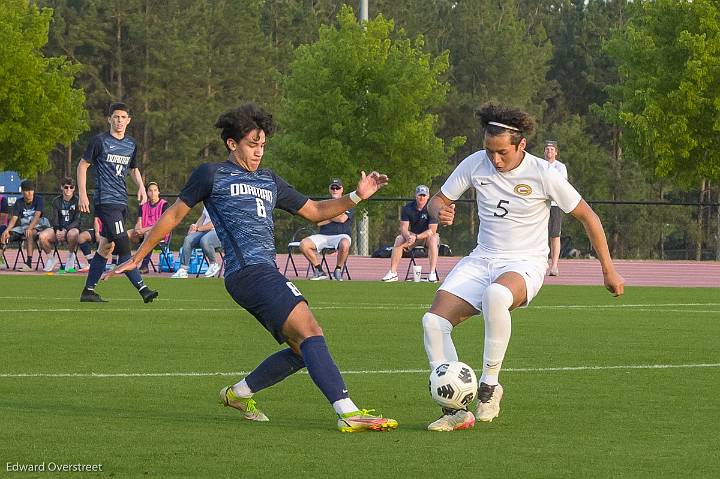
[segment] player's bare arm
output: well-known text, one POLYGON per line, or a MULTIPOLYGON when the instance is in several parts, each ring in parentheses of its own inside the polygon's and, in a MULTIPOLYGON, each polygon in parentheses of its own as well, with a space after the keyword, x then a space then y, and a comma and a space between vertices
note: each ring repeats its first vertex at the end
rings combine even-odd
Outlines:
POLYGON ((78 205, 81 212, 88 213, 90 212, 89 203, 86 186, 87 173, 87 169, 92 165, 84 159, 80 159, 77 169, 77 183, 78 187, 79 199, 78 205))
MULTIPOLYGON (((320 201, 308 200, 303 207, 298 210, 298 214, 309 221, 316 223, 335 217, 347 210, 356 207, 356 202, 351 199, 351 193, 340 198, 324 200, 320 201)), ((369 198, 381 188, 387 184, 388 180, 387 176, 374 171, 367 175, 363 171, 355 193, 361 201, 369 198)))
POLYGON ((138 168, 132 168, 130 171, 130 175, 133 180, 138 187, 137 198, 140 205, 142 205, 147 202, 147 194, 141 174, 138 168))
POLYGON ((37 211, 33 214, 33 218, 27 228, 25 232, 26 238, 31 241, 36 231, 34 230, 39 222, 43 212, 37 211))
POLYGON ((453 202, 445 196, 442 192, 438 192, 432 197, 428 203, 428 212, 431 218, 438 221, 438 224, 445 226, 453 225, 455 213, 455 206, 453 202))
POLYGON ((577 207, 570 213, 582 223, 588 237, 601 265, 605 287, 615 296, 621 296, 624 292, 624 280, 620 274, 616 271, 610 255, 608 246, 603 227, 597 215, 587 203, 585 200, 581 200, 577 207))
POLYGON ((108 273, 105 279, 118 274, 137 268, 141 263, 143 258, 168 234, 174 229, 191 210, 182 200, 178 199, 173 205, 166 210, 152 228, 145 235, 145 239, 131 259, 120 265, 114 270, 108 273))

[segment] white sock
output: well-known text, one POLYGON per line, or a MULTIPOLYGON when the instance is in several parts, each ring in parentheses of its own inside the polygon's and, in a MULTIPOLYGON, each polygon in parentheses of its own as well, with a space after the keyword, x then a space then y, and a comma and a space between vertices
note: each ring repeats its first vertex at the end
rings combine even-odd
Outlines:
POLYGON ((249 387, 244 379, 231 387, 233 391, 236 396, 246 398, 252 397, 254 393, 249 387))
POLYGON ((424 332, 424 343, 431 369, 433 369, 444 362, 457 361, 458 357, 451 336, 453 326, 449 321, 442 317, 433 313, 427 312, 423 317, 422 321, 424 332))
POLYGON ((66 261, 65 268, 66 270, 71 269, 73 269, 75 264, 75 253, 70 253, 66 261))
POLYGON ((360 410, 359 409, 350 398, 345 398, 336 401, 332 404, 333 408, 337 414, 341 415, 353 412, 360 410))
POLYGON ((511 318, 509 310, 513 302, 512 292, 506 287, 497 283, 493 283, 485 289, 482 301, 482 310, 485 326, 485 333, 483 363, 483 371, 480 381, 490 385, 498 385, 498 378, 501 367, 509 342, 511 334, 511 318))

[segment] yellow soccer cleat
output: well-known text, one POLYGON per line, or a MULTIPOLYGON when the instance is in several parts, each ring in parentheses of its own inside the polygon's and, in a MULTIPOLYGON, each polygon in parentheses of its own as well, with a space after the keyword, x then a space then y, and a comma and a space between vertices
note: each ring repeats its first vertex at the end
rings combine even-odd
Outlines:
POLYGON ((243 412, 243 417, 248 420, 261 422, 265 422, 269 421, 268 417, 261 411, 256 408, 256 403, 253 399, 236 396, 230 385, 220 390, 220 403, 225 406, 234 408, 243 412))
POLYGON ((381 416, 375 416, 370 414, 373 410, 366 410, 361 410, 341 415, 339 415, 338 424, 338 428, 341 432, 384 431, 388 431, 396 429, 398 425, 397 421, 393 419, 385 418, 381 416))

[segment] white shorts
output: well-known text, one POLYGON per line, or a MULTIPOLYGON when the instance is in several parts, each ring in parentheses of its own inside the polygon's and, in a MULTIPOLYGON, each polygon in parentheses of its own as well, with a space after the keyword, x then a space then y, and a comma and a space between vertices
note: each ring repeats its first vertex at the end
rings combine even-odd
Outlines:
POLYGON ((350 244, 351 242, 351 238, 348 234, 330 235, 316 234, 308 237, 314 244, 317 251, 322 251, 323 249, 330 248, 337 249, 339 244, 342 239, 347 239, 350 244))
POLYGON ((521 275, 525 281, 527 294, 526 302, 520 307, 526 307, 537 294, 542 286, 547 266, 543 263, 526 260, 511 260, 482 258, 467 256, 460 260, 447 276, 439 289, 446 291, 466 301, 479 311, 482 311, 482 300, 485 289, 504 273, 509 272, 515 272, 521 275))

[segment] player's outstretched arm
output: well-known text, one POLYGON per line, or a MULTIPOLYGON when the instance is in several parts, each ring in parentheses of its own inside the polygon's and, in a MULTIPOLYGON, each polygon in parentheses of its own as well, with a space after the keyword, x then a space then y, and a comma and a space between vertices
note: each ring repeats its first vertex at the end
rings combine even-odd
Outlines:
POLYGON ((597 215, 587 203, 585 200, 581 200, 577 207, 570 213, 582 223, 587 234, 600 262, 603 273, 604 283, 607 289, 615 296, 621 296, 624 292, 624 280, 620 274, 616 271, 610 255, 608 245, 602 225, 597 215))
POLYGON ((167 209, 149 231, 145 235, 144 240, 134 255, 127 261, 123 263, 105 276, 105 280, 117 274, 123 273, 139 267, 144 257, 169 233, 178 225, 191 209, 182 200, 178 199, 171 207, 167 209))
POLYGON ((455 206, 453 202, 445 196, 442 192, 438 192, 432 197, 428 203, 428 211, 430 218, 437 220, 439 225, 447 226, 452 225, 454 221, 455 211, 455 206))
POLYGON ((333 218, 337 216, 350 208, 354 208, 359 201, 367 199, 388 183, 388 176, 374 171, 367 175, 362 171, 361 178, 355 191, 340 198, 318 201, 308 200, 304 206, 298 210, 298 214, 309 221, 316 223, 333 218))

